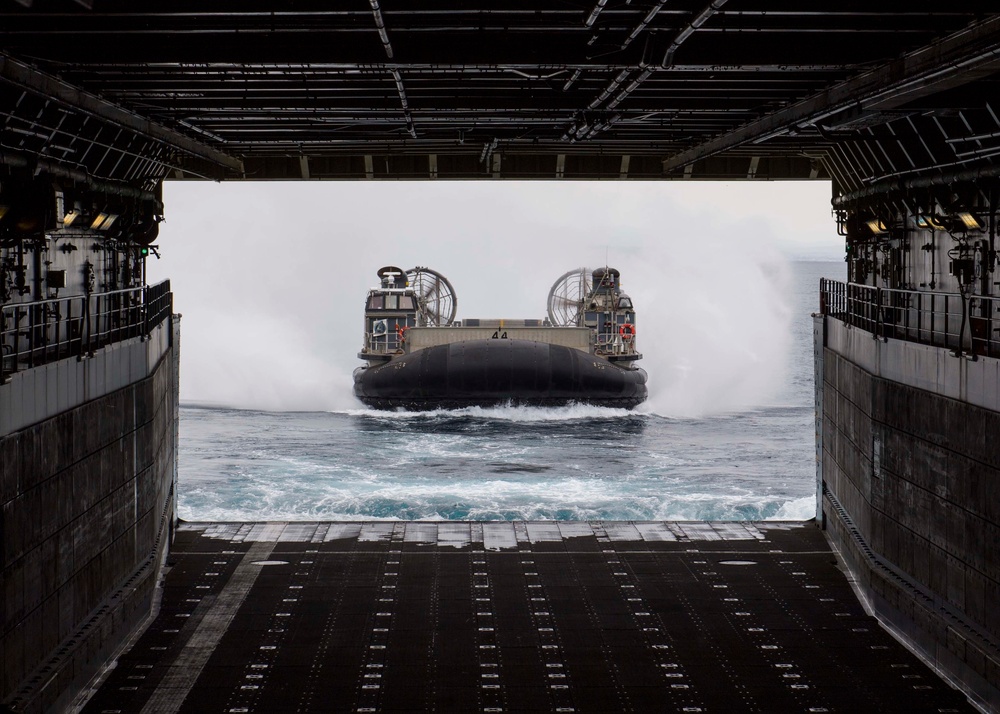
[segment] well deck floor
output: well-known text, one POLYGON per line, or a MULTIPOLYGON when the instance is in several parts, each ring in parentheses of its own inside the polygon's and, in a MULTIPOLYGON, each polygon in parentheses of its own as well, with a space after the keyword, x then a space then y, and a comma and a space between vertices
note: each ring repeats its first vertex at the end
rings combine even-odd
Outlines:
POLYGON ((549 523, 375 523, 190 523, 181 525, 172 549, 159 615, 121 658, 84 709, 88 713, 141 712, 972 712, 965 700, 879 627, 863 610, 821 532, 809 523, 549 523))

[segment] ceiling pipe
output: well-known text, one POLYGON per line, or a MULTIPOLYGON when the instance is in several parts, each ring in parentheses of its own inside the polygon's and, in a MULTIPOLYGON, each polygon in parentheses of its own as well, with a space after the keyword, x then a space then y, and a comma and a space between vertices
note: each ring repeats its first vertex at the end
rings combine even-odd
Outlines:
POLYGON ((636 78, 608 103, 606 109, 614 109, 654 72, 656 67, 646 67, 636 78))
POLYGON ((995 179, 1000 177, 1000 164, 991 164, 984 167, 947 172, 942 172, 930 175, 912 177, 907 179, 901 178, 891 178, 881 179, 869 187, 853 191, 834 198, 831 203, 837 208, 846 207, 853 202, 869 197, 896 192, 905 192, 910 190, 940 186, 950 186, 957 183, 974 182, 981 180, 995 179))
POLYGON ((159 197, 155 192, 135 187, 127 184, 108 181, 101 181, 94 178, 84 170, 71 168, 58 161, 0 147, 0 165, 18 169, 28 169, 34 174, 42 173, 55 177, 69 180, 77 184, 85 186, 93 192, 112 196, 156 202, 158 209, 162 211, 162 204, 159 197))
POLYGON ((582 73, 582 69, 577 68, 571 76, 565 83, 562 88, 563 91, 566 91, 578 80, 582 73))
POLYGON ((651 22, 666 3, 668 0, 659 0, 657 4, 653 7, 639 25, 635 28, 621 45, 622 50, 626 49, 634 40, 651 22))
MULTIPOLYGON (((630 70, 623 70, 602 93, 588 106, 588 110, 594 110, 613 94, 620 87, 620 91, 614 95, 604 108, 609 111, 616 108, 658 69, 671 66, 677 49, 698 29, 717 13, 728 0, 714 0, 679 32, 668 48, 660 66, 640 64, 641 73, 625 86, 621 86, 628 75, 630 70)), ((595 125, 583 133, 579 130, 567 132, 562 139, 571 138, 575 140, 590 138, 607 129, 621 118, 621 114, 617 114, 606 121, 595 125)), ((667 0, 661 0, 647 15, 645 20, 636 28, 622 47, 623 49, 649 24, 667 0)))
POLYGON ((387 56, 390 60, 394 59, 394 55, 384 22, 378 0, 369 0, 372 10, 376 27, 387 56))
POLYGON ((587 110, 594 110, 608 98, 612 95, 615 90, 621 85, 631 72, 631 69, 624 69, 616 76, 604 91, 587 106, 587 110))
MULTIPOLYGON (((394 67, 389 71, 395 83, 400 102, 402 107, 407 131, 413 138, 417 138, 417 136, 401 74, 398 68, 394 67)), ((369 0, 377 30, 384 49, 389 60, 394 60, 394 54, 385 25, 378 0, 369 0)))
POLYGON ((679 47, 698 29, 709 19, 717 13, 728 0, 713 0, 694 20, 679 33, 668 48, 660 67, 667 68, 672 66, 674 55, 679 47))
POLYGON ((607 0, 599 0, 585 22, 585 26, 589 28, 593 26, 599 15, 607 3, 607 0))

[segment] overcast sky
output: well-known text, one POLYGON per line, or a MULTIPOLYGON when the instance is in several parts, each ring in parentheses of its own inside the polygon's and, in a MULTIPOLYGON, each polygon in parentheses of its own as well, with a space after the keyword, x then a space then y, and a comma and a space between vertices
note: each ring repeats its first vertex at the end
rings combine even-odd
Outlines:
POLYGON ((608 263, 622 271, 623 286, 636 300, 640 349, 646 354, 652 394, 678 384, 677 374, 686 374, 692 390, 718 389, 729 399, 756 399, 779 364, 789 328, 788 259, 843 260, 843 244, 831 215, 829 182, 421 182, 311 182, 239 183, 167 182, 164 193, 166 219, 157 242, 162 260, 150 259, 149 282, 170 278, 182 324, 181 399, 185 401, 269 409, 349 409, 361 406, 351 398, 351 376, 361 344, 363 300, 381 265, 428 266, 446 275, 457 293, 458 317, 543 317, 550 284, 570 268, 608 263), (728 356, 716 365, 683 347, 701 330, 728 356), (747 323, 750 313, 757 316, 752 330, 747 323))

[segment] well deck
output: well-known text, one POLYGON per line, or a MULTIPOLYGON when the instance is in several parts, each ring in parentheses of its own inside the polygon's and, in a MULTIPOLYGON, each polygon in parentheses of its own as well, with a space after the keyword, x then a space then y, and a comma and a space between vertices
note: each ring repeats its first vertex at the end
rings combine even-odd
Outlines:
POLYGON ((887 634, 862 609, 821 532, 810 523, 523 523, 377 523, 183 524, 176 535, 159 614, 112 671, 86 707, 85 712, 315 712, 494 711, 523 712, 742 712, 973 711, 963 698, 887 634))

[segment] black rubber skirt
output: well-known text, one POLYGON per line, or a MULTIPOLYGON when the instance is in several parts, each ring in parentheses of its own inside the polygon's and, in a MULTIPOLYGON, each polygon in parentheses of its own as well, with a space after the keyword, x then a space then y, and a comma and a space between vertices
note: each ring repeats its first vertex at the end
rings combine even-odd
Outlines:
POLYGON ((468 341, 427 348, 374 366, 358 368, 354 374, 354 393, 363 403, 373 408, 419 410, 505 404, 545 406, 558 406, 575 402, 630 409, 646 400, 646 371, 633 367, 621 367, 604 359, 571 348, 526 340, 489 339, 468 341))

